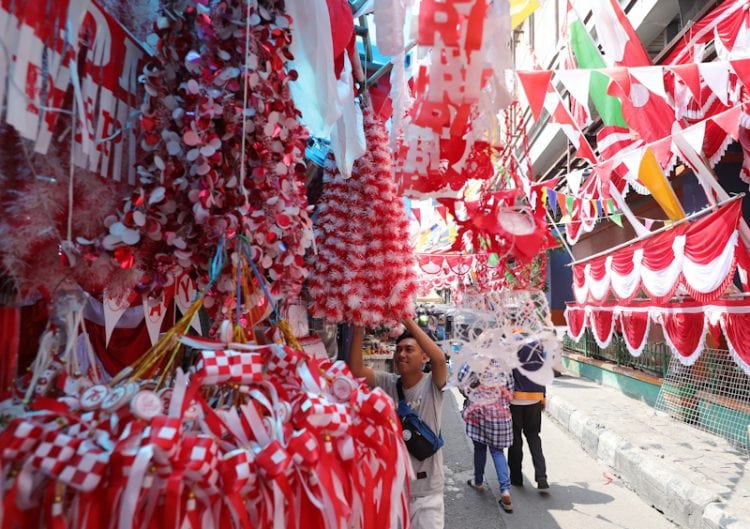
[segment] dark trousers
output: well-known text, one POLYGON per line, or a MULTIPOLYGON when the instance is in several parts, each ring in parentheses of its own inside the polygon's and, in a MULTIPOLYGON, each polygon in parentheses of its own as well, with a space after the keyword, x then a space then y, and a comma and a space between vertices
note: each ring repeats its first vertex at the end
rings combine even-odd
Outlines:
POLYGON ((530 405, 510 405, 513 423, 513 443, 508 452, 508 460, 511 482, 516 483, 522 483, 522 470, 523 448, 522 434, 525 436, 532 456, 535 480, 546 479, 546 464, 542 449, 541 439, 539 435, 541 430, 542 408, 541 402, 530 405))

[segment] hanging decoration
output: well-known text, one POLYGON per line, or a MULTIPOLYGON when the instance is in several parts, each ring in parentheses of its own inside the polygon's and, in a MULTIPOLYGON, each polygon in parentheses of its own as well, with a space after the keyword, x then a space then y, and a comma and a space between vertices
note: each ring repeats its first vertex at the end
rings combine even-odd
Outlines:
POLYGON ((608 255, 602 255, 586 262, 573 265, 573 292, 578 303, 602 303, 612 295, 620 301, 627 302, 635 298, 642 289, 653 299, 659 302, 670 300, 681 286, 695 299, 706 302, 713 301, 721 296, 731 282, 738 267, 746 271, 749 264, 744 245, 738 243, 739 238, 738 227, 742 201, 736 200, 703 218, 688 224, 678 224, 670 230, 630 244, 608 255))
POLYGON ((256 346, 200 341, 185 337, 186 343, 204 347, 192 376, 176 369, 173 387, 161 388, 152 381, 124 379, 110 385, 97 384, 78 394, 33 399, 30 410, 15 417, 0 435, 0 468, 4 485, 0 492, 3 526, 103 528, 112 522, 119 529, 158 525, 185 528, 226 527, 259 528, 304 527, 336 529, 346 526, 373 528, 409 524, 403 502, 408 500, 409 463, 392 400, 379 389, 372 390, 352 376, 344 362, 317 361, 289 346, 256 346), (378 502, 371 501, 373 490, 383 491, 378 502))
POLYGON ((510 35, 510 16, 508 3, 482 0, 460 3, 442 3, 431 0, 420 3, 419 25, 417 40, 419 46, 430 47, 430 62, 419 65, 415 86, 415 102, 408 114, 396 150, 396 173, 401 182, 401 190, 410 197, 433 196, 458 191, 469 178, 486 180, 494 174, 491 159, 493 146, 492 135, 497 125, 495 118, 499 111, 511 102, 504 71, 512 65, 509 44, 501 39, 488 38, 492 35, 510 35))
POLYGON ((693 365, 704 349, 706 333, 713 329, 722 330, 730 351, 737 364, 750 376, 750 344, 747 339, 750 309, 746 300, 734 300, 728 299, 703 303, 696 301, 682 301, 678 303, 659 303, 635 301, 625 305, 608 303, 600 306, 569 303, 564 312, 573 340, 580 340, 586 328, 590 328, 599 347, 606 347, 611 343, 615 330, 621 330, 628 351, 634 356, 640 356, 647 341, 651 325, 656 322, 661 328, 665 340, 675 357, 684 365, 693 365))
POLYGON ((63 1, 43 3, 12 2, 0 5, 0 16, 5 20, 11 20, 0 38, 8 61, 0 71, 0 99, 6 108, 5 121, 16 129, 21 137, 32 142, 36 153, 46 154, 53 142, 60 116, 70 112, 68 91, 71 87, 78 110, 76 114, 74 162, 77 166, 116 181, 135 182, 136 140, 133 124, 136 120, 138 95, 137 77, 147 53, 139 42, 95 0, 88 2, 63 1))
POLYGON ((417 288, 414 267, 414 257, 408 239, 408 223, 402 201, 396 192, 391 170, 391 155, 384 125, 373 114, 370 109, 364 113, 368 148, 366 154, 355 162, 351 178, 345 180, 339 172, 331 156, 326 162, 324 187, 316 222, 317 254, 314 258, 314 270, 309 280, 309 289, 313 303, 311 313, 334 323, 345 322, 368 326, 384 324, 396 324, 403 318, 413 314, 412 297, 417 288))
POLYGON ((510 375, 515 368, 539 385, 549 385, 554 377, 553 367, 559 360, 561 352, 560 343, 551 324, 549 309, 544 292, 537 290, 518 289, 465 295, 459 307, 452 315, 455 332, 450 342, 459 346, 451 356, 452 364, 459 367, 453 371, 452 382, 464 392, 472 405, 486 405, 498 400, 505 387, 505 377, 510 375), (525 364, 519 356, 522 349, 538 358, 534 365, 525 364))
MULTIPOLYGON (((298 115, 289 94, 288 83, 297 74, 282 67, 289 58, 290 17, 270 4, 245 9, 243 2, 228 2, 210 8, 201 4, 188 6, 180 17, 162 17, 156 22, 154 39, 159 53, 143 72, 146 94, 140 122, 144 133, 141 145, 145 153, 138 168, 138 184, 126 200, 121 214, 107 222, 108 233, 85 250, 95 254, 99 247, 111 252, 122 268, 136 267, 148 272, 141 287, 147 291, 162 288, 184 270, 196 280, 198 290, 204 290, 208 283, 210 257, 219 241, 226 237, 230 254, 239 252, 232 241, 241 235, 248 236, 253 263, 262 273, 274 298, 295 299, 306 274, 304 255, 313 240, 304 189, 305 169, 303 162, 306 133, 297 121, 298 115), (238 20, 247 21, 246 27, 238 27, 238 20)), ((228 277, 217 279, 213 291, 207 293, 206 307, 210 309, 215 294, 228 292, 231 282, 228 277)))

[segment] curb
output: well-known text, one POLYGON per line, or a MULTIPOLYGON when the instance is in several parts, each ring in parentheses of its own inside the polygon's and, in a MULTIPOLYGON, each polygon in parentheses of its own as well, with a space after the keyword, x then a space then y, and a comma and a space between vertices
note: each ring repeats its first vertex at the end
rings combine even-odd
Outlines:
POLYGON ((750 529, 750 524, 733 516, 726 510, 727 506, 715 492, 696 485, 684 477, 664 468, 661 458, 638 447, 611 431, 595 419, 578 410, 573 404, 555 395, 547 397, 546 413, 578 440, 584 450, 613 469, 632 490, 647 503, 662 513, 671 521, 682 527, 692 529, 750 529))

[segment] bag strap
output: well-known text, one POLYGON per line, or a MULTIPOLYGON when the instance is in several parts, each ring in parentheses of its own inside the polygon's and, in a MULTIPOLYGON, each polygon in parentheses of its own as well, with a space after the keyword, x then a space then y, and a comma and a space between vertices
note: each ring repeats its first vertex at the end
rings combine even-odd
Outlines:
POLYGON ((403 390, 401 377, 398 377, 396 385, 396 387, 399 399, 399 402, 405 401, 405 396, 403 390))

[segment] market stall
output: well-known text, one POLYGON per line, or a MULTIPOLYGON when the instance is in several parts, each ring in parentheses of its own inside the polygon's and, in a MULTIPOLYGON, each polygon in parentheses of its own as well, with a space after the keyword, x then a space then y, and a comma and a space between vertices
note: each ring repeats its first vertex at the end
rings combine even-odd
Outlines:
MULTIPOLYGON (((308 318, 335 324, 394 327, 413 314, 418 282, 403 193, 431 197, 459 192, 468 179, 487 181, 481 201, 492 201, 497 113, 509 103, 509 43, 488 36, 507 33, 536 7, 534 2, 500 2, 424 3, 404 10, 400 2, 278 1, 94 2, 12 2, 1 5, 3 61, 0 70, 2 114, 0 250, 0 528, 258 527, 366 528, 407 527, 410 466, 392 401, 380 389, 370 389, 324 350, 323 337, 313 336, 308 318), (371 61, 375 47, 364 22, 379 24, 377 51, 389 55, 390 94, 372 85, 384 73, 371 61), (309 154, 314 145, 323 148, 319 159, 309 154), (415 72, 405 70, 418 57, 415 72)), ((478 223, 508 255, 515 237, 478 223)), ((517 193, 502 202, 509 209, 522 199, 517 193)))

